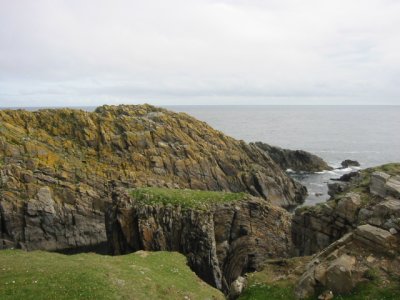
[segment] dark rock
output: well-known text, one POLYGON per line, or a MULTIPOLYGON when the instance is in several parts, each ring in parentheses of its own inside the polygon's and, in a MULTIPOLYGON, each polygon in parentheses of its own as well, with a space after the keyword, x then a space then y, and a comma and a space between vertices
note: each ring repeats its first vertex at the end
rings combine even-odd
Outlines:
POLYGON ((332 197, 333 197, 338 194, 345 192, 349 186, 347 182, 344 182, 340 181, 338 182, 328 183, 328 195, 332 197))
POLYGON ((283 149, 279 147, 273 146, 260 142, 256 142, 255 145, 267 153, 281 168, 285 170, 290 169, 296 172, 304 171, 307 172, 315 172, 332 169, 323 159, 315 155, 305 151, 301 150, 295 150, 283 149))
MULTIPOLYGON (((297 209, 292 219, 292 239, 296 255, 302 256, 313 254, 323 249, 340 238, 345 234, 352 230, 355 226, 353 222, 349 222, 348 218, 354 218, 352 214, 357 212, 358 207, 353 209, 352 213, 342 213, 346 206, 351 206, 346 202, 352 202, 352 200, 344 200, 341 209, 337 210, 336 205, 331 202, 329 203, 320 204, 316 207, 302 208, 297 209)), ((347 199, 359 198, 354 195, 349 195, 347 199)))
POLYGON ((357 171, 352 171, 354 172, 347 173, 343 175, 339 178, 331 178, 331 180, 336 181, 348 182, 360 176, 359 172, 357 171))
POLYGON ((360 163, 359 162, 354 160, 347 159, 341 162, 342 169, 343 168, 347 168, 353 166, 358 166, 356 167, 360 166, 360 163))

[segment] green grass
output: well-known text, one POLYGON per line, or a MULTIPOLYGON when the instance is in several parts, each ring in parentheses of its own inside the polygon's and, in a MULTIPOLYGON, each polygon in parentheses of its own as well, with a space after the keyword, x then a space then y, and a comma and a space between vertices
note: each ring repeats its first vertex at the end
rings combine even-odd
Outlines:
POLYGON ((183 255, 172 252, 139 252, 122 256, 104 256, 90 253, 67 256, 60 254, 40 251, 26 252, 19 250, 1 250, 0 255, 0 299, 147 299, 183 299, 187 297, 191 299, 224 299, 222 293, 204 283, 194 274, 186 264, 186 259, 183 255))
POLYGON ((247 194, 243 193, 220 192, 210 191, 206 191, 183 189, 173 189, 150 187, 138 188, 130 191, 132 196, 136 201, 147 204, 165 204, 178 205, 184 208, 206 208, 211 204, 228 202, 237 201, 245 198, 247 194))
POLYGON ((239 298, 239 300, 248 300, 269 299, 286 300, 295 299, 294 288, 297 278, 304 272, 306 264, 310 261, 310 257, 296 257, 294 258, 279 260, 267 260, 262 270, 253 273, 249 273, 247 277, 248 281, 247 287, 239 298), (282 278, 279 280, 276 278, 282 278))
MULTIPOLYGON (((350 294, 344 295, 335 295, 334 300, 395 300, 400 299, 400 280, 393 277, 389 284, 382 285, 382 281, 374 274, 373 279, 370 281, 359 283, 350 294)), ((283 280, 272 283, 258 283, 252 284, 240 295, 239 300, 253 300, 276 299, 295 300, 296 298, 294 292, 295 284, 283 280)), ((308 300, 317 300, 321 291, 318 292, 308 300)))
POLYGON ((354 290, 351 294, 343 296, 338 296, 333 299, 339 300, 396 300, 400 299, 400 282, 395 281, 388 285, 384 287, 381 284, 379 280, 374 280, 374 281, 366 283, 359 284, 354 290))
MULTIPOLYGON (((337 295, 333 298, 336 300, 396 300, 400 299, 400 282, 392 282, 390 285, 383 287, 377 279, 376 281, 360 284, 355 288, 351 294, 345 295, 337 295)), ((294 285, 286 282, 279 282, 272 284, 255 284, 248 287, 237 300, 263 300, 267 299, 286 300, 295 300, 294 291, 294 285)), ((318 299, 318 293, 314 296, 308 300, 314 300, 318 299)))
MULTIPOLYGON (((298 280, 305 269, 306 265, 311 259, 306 257, 297 257, 285 260, 280 263, 275 263, 271 260, 267 262, 262 271, 247 274, 248 283, 244 291, 240 296, 238 300, 260 300, 269 299, 296 300, 294 291, 298 280)), ((391 300, 400 299, 400 277, 393 273, 388 276, 382 276, 380 269, 370 269, 363 276, 370 281, 359 283, 351 293, 346 295, 335 295, 334 300, 391 300)), ((312 297, 307 300, 316 300, 324 290, 320 290, 312 297)))
POLYGON ((240 296, 237 300, 259 300, 263 299, 286 300, 295 299, 294 294, 294 288, 292 284, 282 283, 278 283, 270 285, 264 284, 255 284, 247 288, 240 296))

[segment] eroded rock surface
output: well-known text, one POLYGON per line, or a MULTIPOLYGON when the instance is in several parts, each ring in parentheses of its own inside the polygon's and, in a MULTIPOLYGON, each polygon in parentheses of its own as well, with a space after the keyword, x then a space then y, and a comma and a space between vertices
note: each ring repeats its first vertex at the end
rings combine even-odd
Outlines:
POLYGON ((84 248, 99 251, 104 251, 102 244, 106 243, 106 238, 104 222, 104 205, 107 200, 104 186, 98 186, 94 184, 90 186, 84 183, 73 184, 55 177, 52 173, 32 172, 15 165, 7 165, 0 172, 1 187, 0 200, 0 249, 15 247, 30 250, 42 249, 47 250, 58 250, 74 248, 84 248))
POLYGON ((301 150, 291 150, 269 145, 261 142, 256 142, 255 145, 267 153, 281 168, 285 170, 290 169, 296 172, 315 172, 332 169, 323 159, 311 153, 301 150))
POLYGON ((327 290, 332 291, 334 295, 350 293, 357 284, 374 279, 370 276, 382 276, 381 280, 385 283, 385 277, 389 277, 399 273, 400 261, 396 258, 400 253, 400 240, 398 234, 393 234, 381 228, 366 224, 358 226, 356 230, 347 234, 332 244, 316 255, 308 265, 305 271, 298 281, 295 290, 296 298, 301 299, 306 299, 316 294, 317 290, 327 290), (371 275, 374 270, 380 270, 380 274, 371 275))
MULTIPOLYGON (((296 210, 293 220, 292 233, 292 238, 298 255, 308 255, 313 254, 323 249, 360 225, 368 224, 373 226, 377 226, 387 231, 400 232, 400 197, 396 189, 398 176, 394 174, 400 171, 391 172, 393 175, 380 171, 374 171, 374 169, 367 169, 358 176, 352 178, 340 192, 332 194, 335 195, 331 200, 313 207, 306 207, 296 210)), ((397 171, 398 165, 392 165, 397 171)))
POLYGON ((300 184, 296 183, 267 155, 257 147, 228 137, 204 123, 186 115, 147 105, 100 106, 93 112, 72 109, 42 110, 32 112, 21 110, 0 110, 0 238, 2 247, 24 247, 30 249, 56 249, 86 246, 105 242, 104 207, 108 200, 110 181, 115 185, 128 187, 153 186, 241 192, 245 191, 285 207, 292 207, 302 202, 306 191, 300 184))
POLYGON ((211 204, 205 209, 187 208, 165 204, 158 204, 146 205, 138 202, 126 193, 120 191, 114 195, 114 203, 107 213, 107 232, 113 254, 122 254, 140 250, 156 251, 160 250, 177 251, 186 255, 190 266, 202 279, 218 288, 228 292, 231 283, 246 272, 257 270, 265 258, 288 257, 291 250, 290 227, 290 214, 283 209, 272 205, 262 199, 246 196, 241 200, 227 203, 211 204))

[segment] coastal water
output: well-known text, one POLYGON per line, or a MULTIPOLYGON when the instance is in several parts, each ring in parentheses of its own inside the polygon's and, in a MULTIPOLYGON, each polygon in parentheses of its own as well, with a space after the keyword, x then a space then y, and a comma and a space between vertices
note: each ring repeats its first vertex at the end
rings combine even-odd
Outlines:
MULTIPOLYGON (((400 106, 171 106, 167 109, 179 112, 184 112, 206 122, 215 128, 235 138, 250 142, 259 141, 294 150, 301 149, 314 153, 321 157, 334 167, 340 167, 340 162, 347 158, 359 161, 362 168, 374 166, 391 162, 400 162, 400 106)), ((309 194, 305 204, 314 204, 327 199, 327 182, 332 178, 337 178, 352 170, 347 169, 328 171, 317 174, 299 174, 295 175, 297 179, 307 186, 309 194)))
MULTIPOLYGON (((340 166, 340 162, 346 159, 352 159, 360 162, 361 168, 365 168, 391 162, 400 162, 400 106, 219 106, 166 106, 166 108, 177 112, 185 112, 205 122, 224 133, 237 139, 241 139, 247 142, 261 141, 273 145, 295 150, 300 149, 316 154, 324 159, 331 166, 336 168, 340 166)), ((354 169, 346 168, 312 174, 290 174, 307 187, 309 194, 305 204, 314 204, 328 199, 327 190, 327 184, 331 178, 337 178, 354 169)), ((93 111, 96 107, 78 107, 88 111, 93 111)), ((39 108, 26 108, 33 111, 39 108)))

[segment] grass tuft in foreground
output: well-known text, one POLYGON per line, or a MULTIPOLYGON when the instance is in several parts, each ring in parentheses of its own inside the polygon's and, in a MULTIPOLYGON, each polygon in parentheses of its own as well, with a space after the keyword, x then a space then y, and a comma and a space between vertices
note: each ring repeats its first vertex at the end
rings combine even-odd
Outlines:
POLYGON ((173 252, 146 252, 140 251, 132 254, 121 256, 105 256, 89 253, 68 256, 60 254, 40 251, 28 252, 17 250, 1 250, 0 255, 0 299, 139 299, 224 299, 222 293, 203 282, 194 274, 186 264, 186 259, 183 255, 173 252))
POLYGON ((184 208, 205 208, 212 204, 236 201, 243 199, 248 195, 245 193, 234 193, 230 192, 208 191, 181 189, 173 189, 150 187, 146 187, 144 188, 138 188, 131 191, 131 195, 136 201, 147 204, 164 204, 179 205, 184 208))

